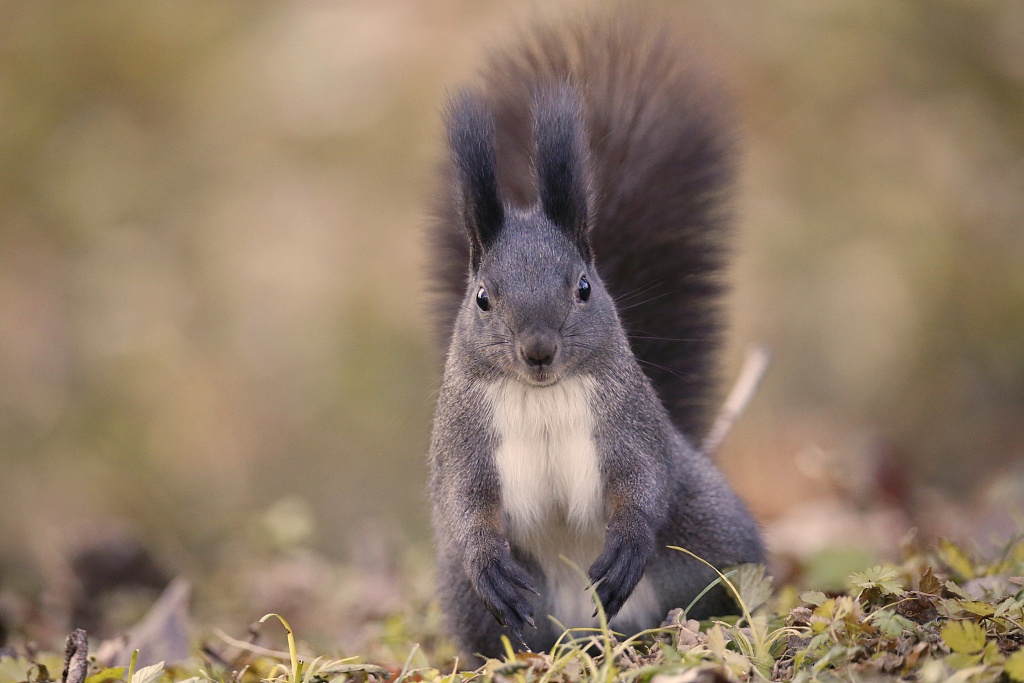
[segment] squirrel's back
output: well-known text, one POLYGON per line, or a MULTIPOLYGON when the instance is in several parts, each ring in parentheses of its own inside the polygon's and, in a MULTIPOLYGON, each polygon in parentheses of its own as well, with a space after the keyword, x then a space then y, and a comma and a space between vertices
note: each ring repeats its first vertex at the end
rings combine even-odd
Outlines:
MULTIPOLYGON (((539 86, 570 81, 582 92, 590 150, 594 203, 591 239, 597 270, 614 298, 633 350, 679 428, 694 442, 700 442, 709 423, 723 323, 720 311, 729 233, 727 205, 733 179, 733 135, 730 117, 713 83, 678 36, 668 29, 633 20, 583 22, 574 29, 537 28, 513 43, 514 49, 494 54, 483 74, 484 91, 491 103, 496 129, 499 186, 507 201, 525 206, 535 203, 537 191, 532 170, 531 102, 539 86)), ((441 339, 447 343, 468 282, 469 247, 449 166, 436 213, 432 275, 439 297, 438 323, 441 339)))

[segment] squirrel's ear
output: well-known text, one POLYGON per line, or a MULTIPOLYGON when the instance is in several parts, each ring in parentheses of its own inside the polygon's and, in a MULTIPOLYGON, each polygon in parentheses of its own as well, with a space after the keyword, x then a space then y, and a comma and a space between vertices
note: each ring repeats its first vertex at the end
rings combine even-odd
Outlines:
POLYGON ((472 267, 474 271, 478 268, 484 251, 493 242, 504 222, 504 208, 497 183, 495 127, 491 111, 483 95, 470 89, 463 89, 449 100, 445 116, 450 150, 461 203, 463 220, 470 242, 472 267))
POLYGON ((580 93, 569 82, 540 89, 534 97, 534 134, 536 146, 536 168, 541 206, 545 214, 574 240, 584 258, 590 261, 591 251, 588 233, 592 206, 590 184, 589 155, 580 93))

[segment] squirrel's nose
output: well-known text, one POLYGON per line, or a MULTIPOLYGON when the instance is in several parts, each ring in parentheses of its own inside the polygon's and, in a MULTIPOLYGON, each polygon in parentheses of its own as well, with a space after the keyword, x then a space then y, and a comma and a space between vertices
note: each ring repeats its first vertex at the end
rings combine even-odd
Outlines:
POLYGON ((521 336, 519 342, 519 352, 524 361, 529 365, 539 367, 549 365, 553 362, 559 350, 559 345, 557 335, 551 332, 537 331, 531 331, 521 336))

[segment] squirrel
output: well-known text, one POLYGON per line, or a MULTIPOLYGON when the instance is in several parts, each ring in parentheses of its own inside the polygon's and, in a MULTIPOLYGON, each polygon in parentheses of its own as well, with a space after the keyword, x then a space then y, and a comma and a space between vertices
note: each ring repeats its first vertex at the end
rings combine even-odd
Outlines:
MULTIPOLYGON (((450 97, 445 114, 449 152, 431 230, 439 334, 447 350, 429 449, 429 484, 436 540, 438 597, 457 644, 466 656, 500 656, 502 635, 533 650, 549 650, 565 629, 599 624, 591 586, 615 631, 631 634, 660 625, 671 608, 688 606, 717 576, 709 567, 670 546, 683 547, 717 567, 765 561, 759 526, 698 443, 709 425, 723 325, 721 307, 730 228, 728 204, 734 178, 734 127, 713 85, 667 28, 621 19, 537 29, 507 52, 492 55, 480 88, 468 87, 450 97)), ((733 613, 737 606, 719 585, 689 608, 691 619, 733 613)))

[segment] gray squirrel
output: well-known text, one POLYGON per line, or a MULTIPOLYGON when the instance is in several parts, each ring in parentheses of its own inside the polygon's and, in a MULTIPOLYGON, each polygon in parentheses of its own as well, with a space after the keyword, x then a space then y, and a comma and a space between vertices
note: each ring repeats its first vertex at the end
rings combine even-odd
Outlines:
MULTIPOLYGON (((734 173, 732 126, 712 85, 669 30, 622 19, 584 22, 573 29, 539 28, 488 63, 482 89, 464 88, 451 98, 445 115, 450 153, 432 227, 432 277, 439 295, 437 323, 447 354, 429 451, 430 483, 436 541, 439 598, 454 637, 465 656, 499 656, 502 636, 534 650, 549 650, 564 628, 597 626, 596 605, 587 588, 592 584, 614 630, 629 634, 659 625, 671 608, 685 607, 717 577, 711 569, 669 545, 682 546, 717 567, 765 560, 759 527, 709 458, 695 446, 708 428, 723 324, 721 310, 729 225, 727 205, 734 173)), ((737 610, 721 585, 705 594, 688 613, 697 619, 737 610)))

